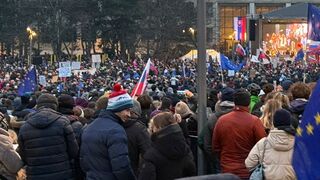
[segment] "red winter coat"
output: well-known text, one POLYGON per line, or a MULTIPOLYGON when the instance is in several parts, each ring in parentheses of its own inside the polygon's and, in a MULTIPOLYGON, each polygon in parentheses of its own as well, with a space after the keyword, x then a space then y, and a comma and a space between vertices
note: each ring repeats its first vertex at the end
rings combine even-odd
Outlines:
POLYGON ((221 168, 223 173, 232 173, 242 178, 249 178, 250 174, 245 165, 245 160, 251 150, 258 141, 262 138, 266 136, 264 128, 261 122, 258 117, 254 116, 249 113, 249 108, 247 107, 236 106, 233 111, 227 114, 220 117, 215 127, 212 139, 212 145, 214 149, 220 156, 220 162, 221 168))

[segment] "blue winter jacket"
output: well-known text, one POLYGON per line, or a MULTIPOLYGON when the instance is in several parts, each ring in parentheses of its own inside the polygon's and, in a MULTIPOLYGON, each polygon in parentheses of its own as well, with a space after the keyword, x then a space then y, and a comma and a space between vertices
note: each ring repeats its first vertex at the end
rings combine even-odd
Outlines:
POLYGON ((87 126, 82 135, 81 139, 80 162, 82 170, 86 173, 87 180, 134 180, 135 178, 134 174, 130 166, 129 156, 128 158, 127 138, 126 133, 124 129, 121 125, 122 123, 121 119, 112 112, 107 110, 103 110, 99 115, 91 124, 87 126))

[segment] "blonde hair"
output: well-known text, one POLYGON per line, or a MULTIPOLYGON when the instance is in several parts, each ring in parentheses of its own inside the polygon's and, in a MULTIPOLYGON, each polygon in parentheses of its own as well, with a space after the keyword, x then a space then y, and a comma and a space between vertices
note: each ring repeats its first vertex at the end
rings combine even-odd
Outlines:
POLYGON ((282 103, 282 107, 284 108, 288 108, 290 103, 289 97, 286 95, 280 92, 278 92, 274 94, 273 99, 280 101, 282 103))
POLYGON ((273 117, 276 111, 277 110, 282 108, 282 104, 279 100, 273 99, 267 101, 263 109, 263 112, 261 118, 260 118, 264 127, 268 129, 272 129, 274 128, 273 121, 273 117))
POLYGON ((154 116, 150 121, 148 126, 148 130, 150 134, 152 134, 172 124, 176 124, 181 122, 181 116, 178 114, 174 114, 170 112, 163 112, 154 116))

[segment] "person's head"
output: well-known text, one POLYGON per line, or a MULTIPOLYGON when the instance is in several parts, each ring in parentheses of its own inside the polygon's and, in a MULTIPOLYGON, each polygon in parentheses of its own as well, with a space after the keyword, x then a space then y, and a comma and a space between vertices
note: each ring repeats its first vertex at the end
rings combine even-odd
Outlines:
POLYGON ((59 111, 65 109, 72 111, 75 106, 75 102, 73 97, 69 95, 65 94, 62 94, 58 99, 59 107, 59 111))
POLYGON ((37 100, 37 108, 43 108, 41 107, 48 108, 52 109, 56 111, 58 107, 58 101, 56 97, 50 94, 45 93, 45 94, 40 95, 38 99, 37 100))
POLYGON ((120 84, 115 84, 112 92, 109 97, 108 104, 106 109, 113 112, 114 113, 124 122, 126 122, 130 117, 131 108, 133 107, 133 102, 131 96, 124 90, 122 88, 120 84))
POLYGON ((170 98, 164 97, 161 99, 161 105, 160 110, 170 110, 172 105, 172 100, 170 98))
POLYGON ((234 102, 236 106, 243 106, 248 107, 250 104, 250 93, 246 90, 242 88, 240 89, 238 89, 234 94, 234 102))
POLYGON ((251 95, 252 96, 258 96, 260 92, 261 89, 259 85, 254 83, 250 83, 252 84, 249 84, 247 88, 251 95))
POLYGON ((294 83, 290 88, 290 91, 292 95, 293 99, 303 98, 305 99, 309 99, 310 94, 311 92, 310 88, 307 84, 300 82, 296 82, 298 83, 294 83))
POLYGON ((152 102, 152 100, 150 96, 146 94, 144 94, 140 96, 137 98, 137 101, 139 101, 142 110, 146 110, 150 109, 152 102))
POLYGON ((233 102, 234 100, 233 95, 234 97, 235 90, 229 87, 225 87, 227 88, 223 88, 221 91, 221 101, 229 101, 233 102))
POLYGON ((289 97, 281 92, 276 92, 273 97, 273 99, 277 100, 281 102, 283 108, 289 108, 290 104, 290 102, 289 97))
POLYGON ((267 94, 271 93, 274 89, 274 85, 270 83, 266 83, 268 84, 263 85, 262 89, 265 94, 267 94))
POLYGON ((280 130, 283 130, 288 133, 292 135, 295 135, 295 130, 293 126, 292 125, 292 117, 289 111, 288 111, 284 109, 280 109, 275 112, 273 120, 274 127, 280 130))
POLYGON ((96 104, 95 109, 98 110, 106 109, 108 104, 108 97, 104 96, 102 96, 97 100, 96 104))
POLYGON ((131 109, 131 118, 132 118, 136 119, 140 117, 142 113, 141 107, 139 101, 135 100, 133 100, 133 107, 131 109))
POLYGON ((270 99, 272 100, 268 100, 264 106, 261 118, 262 122, 265 128, 269 129, 273 129, 273 118, 274 114, 277 110, 282 108, 282 105, 280 101, 275 99, 270 99))
POLYGON ((153 117, 150 121, 149 126, 149 131, 151 134, 155 133, 168 126, 174 124, 180 123, 181 121, 181 116, 177 114, 174 114, 170 112, 161 112, 153 117))
POLYGON ((193 114, 193 113, 185 102, 183 102, 181 101, 177 103, 175 107, 175 112, 176 114, 180 114, 182 118, 185 118, 192 114, 193 114))
POLYGON ((282 81, 281 84, 282 88, 284 91, 288 91, 292 85, 293 83, 290 79, 286 79, 282 81))

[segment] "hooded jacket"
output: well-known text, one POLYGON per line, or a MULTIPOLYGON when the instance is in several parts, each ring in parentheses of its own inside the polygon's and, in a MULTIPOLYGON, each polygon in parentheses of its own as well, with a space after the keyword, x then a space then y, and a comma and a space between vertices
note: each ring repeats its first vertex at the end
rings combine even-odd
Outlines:
POLYGON ((297 98, 299 99, 296 99, 290 102, 290 112, 292 112, 293 116, 293 120, 292 125, 296 128, 297 128, 300 122, 299 122, 302 118, 303 113, 306 105, 307 105, 308 101, 307 99, 297 98))
POLYGON ((253 148, 245 161, 246 166, 248 169, 252 169, 256 167, 259 163, 262 157, 263 149, 265 149, 263 161, 264 169, 264 173, 266 180, 295 180, 296 178, 294 170, 292 166, 292 158, 294 142, 294 136, 291 135, 282 130, 272 129, 267 137, 260 140, 253 148))
POLYGON ((23 165, 23 163, 19 155, 15 150, 11 141, 9 138, 9 133, 5 130, 1 128, 0 129, 0 180, 2 176, 9 180, 15 180, 16 178, 17 173, 23 165))
POLYGON ((202 147, 207 156, 211 159, 210 160, 213 164, 213 173, 219 173, 220 171, 220 167, 219 160, 217 156, 212 149, 212 137, 213 131, 217 122, 219 117, 232 111, 234 107, 234 102, 228 101, 223 101, 219 103, 217 103, 216 107, 216 112, 209 117, 207 123, 202 131, 199 139, 203 139, 202 141, 203 146, 202 147))
POLYGON ((178 124, 174 124, 166 127, 162 129, 158 132, 152 135, 152 146, 146 153, 143 157, 144 161, 140 173, 139 180, 172 180, 178 178, 191 176, 196 175, 196 170, 191 151, 189 147, 186 143, 181 129, 178 124))
POLYGON ((71 160, 77 157, 79 148, 69 120, 61 114, 51 109, 45 108, 40 108, 38 111, 28 116, 25 124, 21 127, 18 138, 19 150, 21 157, 27 166, 26 172, 28 179, 45 179, 47 180, 52 179, 72 179, 72 175, 71 160))
POLYGON ((111 111, 107 110, 100 111, 99 117, 92 122, 84 130, 81 139, 80 162, 81 168, 86 174, 86 180, 129 180, 136 179, 130 165, 130 161, 128 155, 128 142, 126 133, 122 126, 122 121, 116 114, 111 111))

